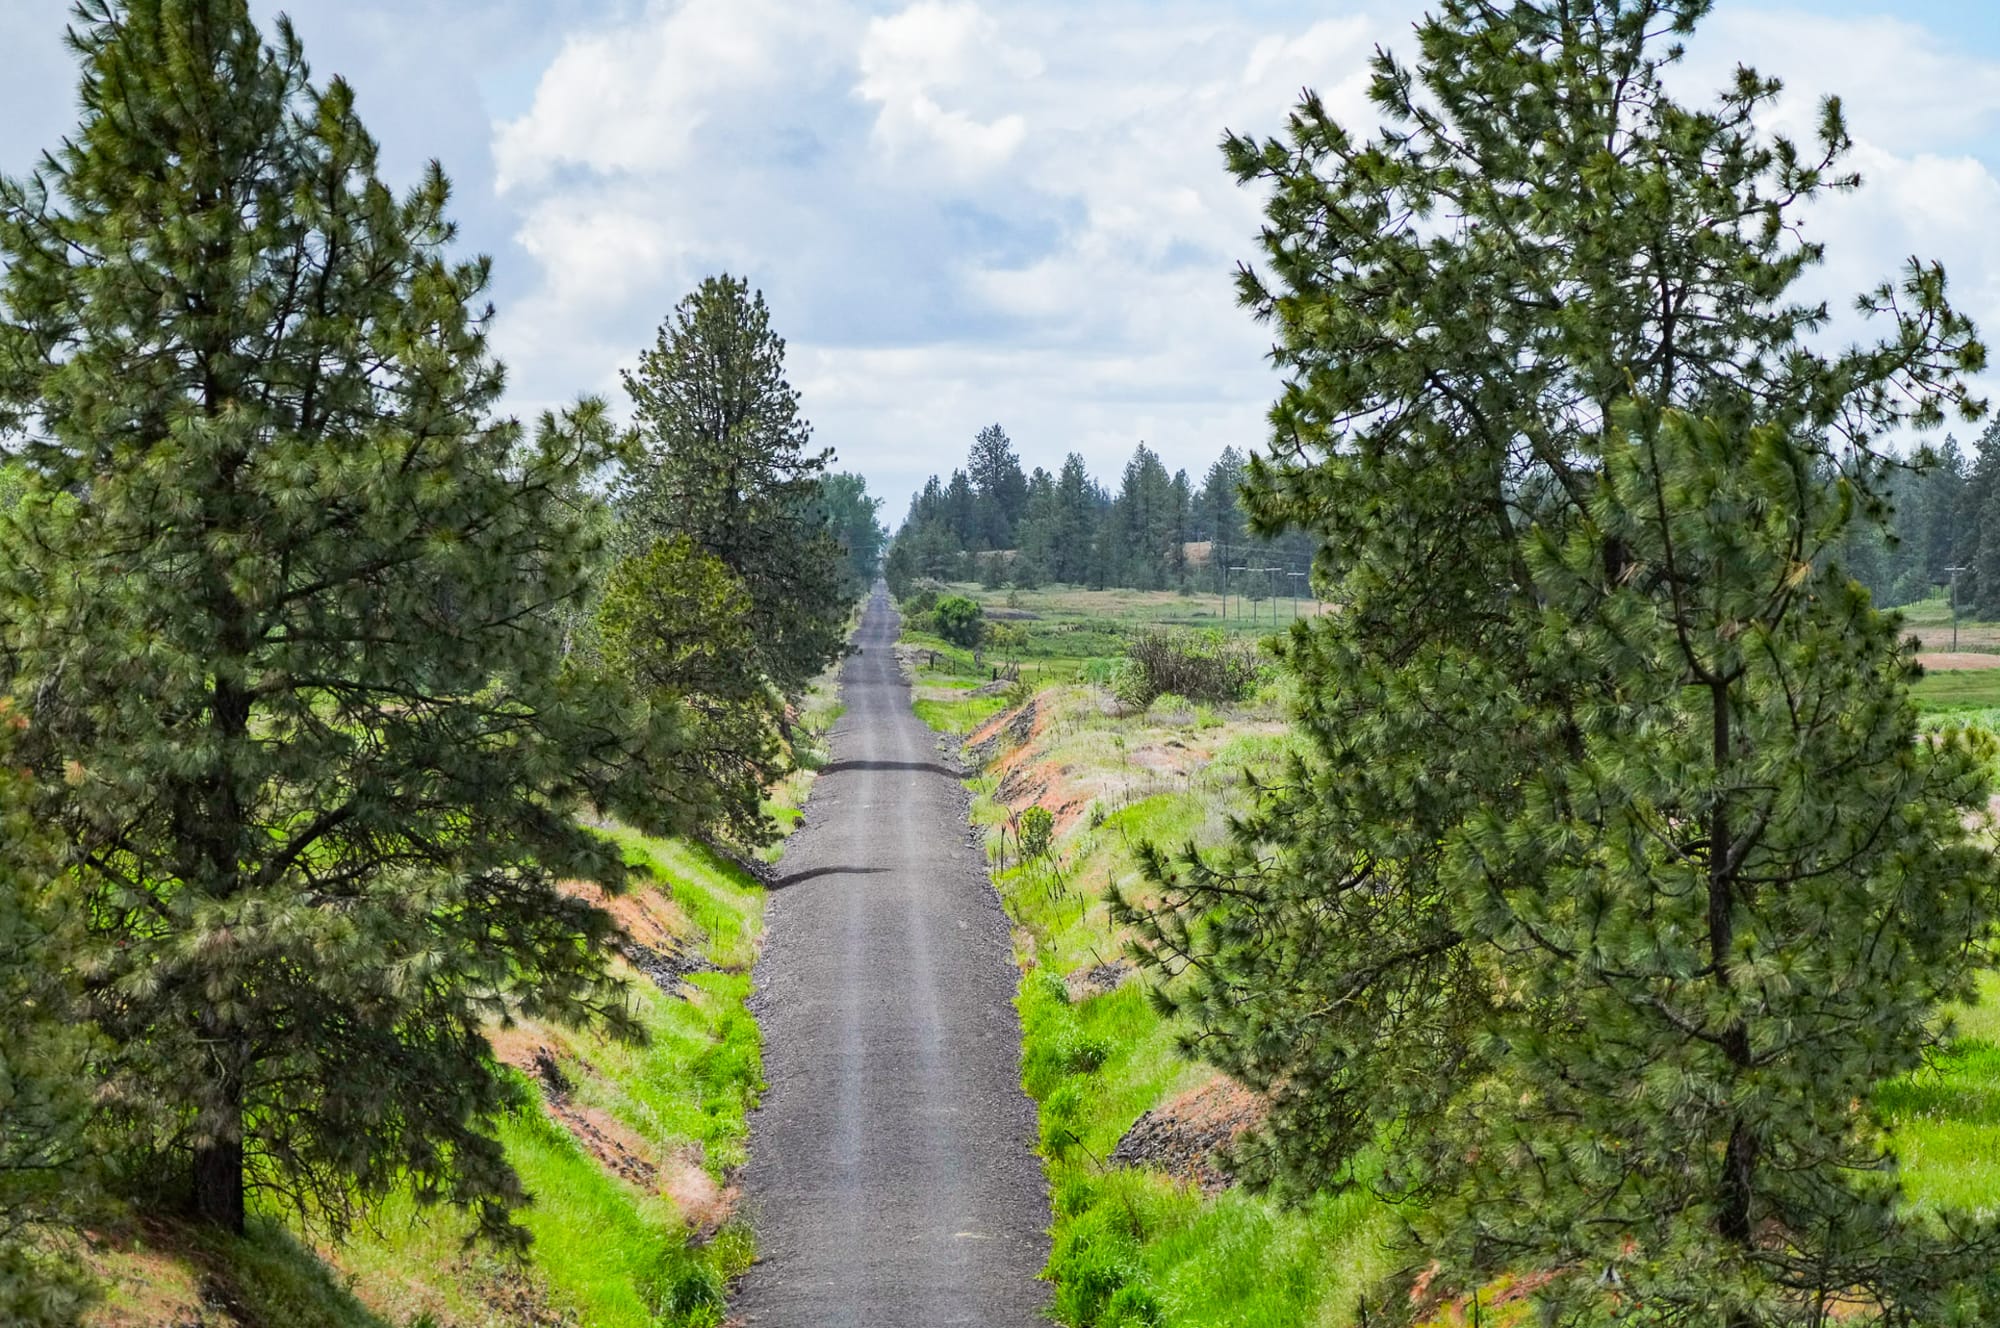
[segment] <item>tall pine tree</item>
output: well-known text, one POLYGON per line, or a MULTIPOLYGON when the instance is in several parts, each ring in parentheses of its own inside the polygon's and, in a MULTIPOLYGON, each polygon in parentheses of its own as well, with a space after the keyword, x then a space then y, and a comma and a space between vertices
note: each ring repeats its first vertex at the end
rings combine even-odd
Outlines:
POLYGON ((90 934, 77 961, 89 1010, 115 1045, 103 1106, 161 1153, 186 1159, 194 1213, 240 1231, 250 1189, 291 1197, 339 1227, 359 1201, 397 1185, 472 1209, 489 1235, 523 1240, 507 1214, 525 1195, 490 1130, 515 1095, 496 1068, 481 1025, 516 1010, 630 1028, 621 989, 605 970, 609 917, 556 888, 566 878, 620 884, 621 856, 574 821, 581 799, 645 814, 662 786, 634 765, 653 715, 561 667, 561 610, 580 595, 597 551, 588 477, 611 457, 614 436, 597 402, 543 422, 534 441, 491 413, 503 376, 486 352, 485 261, 451 262, 446 180, 435 166, 400 200, 376 176, 376 152, 343 82, 316 87, 288 24, 267 47, 242 0, 83 0, 70 38, 82 64, 81 125, 35 177, 0 188, 1 391, 35 474, 0 543, 0 614, 17 694, 32 715, 27 754, 52 791, 41 811, 63 833, 90 934))
POLYGON ((1825 313, 1788 293, 1821 252, 1796 240, 1796 209, 1851 184, 1839 104, 1827 103, 1809 152, 1761 123, 1778 85, 1745 69, 1710 107, 1677 104, 1661 81, 1708 0, 1444 1, 1419 27, 1416 65, 1378 55, 1371 94, 1388 127, 1363 141, 1309 94, 1278 141, 1228 140, 1231 171, 1269 191, 1264 273, 1244 273, 1243 299, 1275 326, 1288 384, 1273 413, 1273 458, 1250 463, 1257 524, 1311 529, 1342 610, 1295 629, 1286 645, 1310 753, 1220 858, 1150 861, 1167 906, 1125 911, 1148 928, 1155 958, 1197 970, 1178 990, 1204 1052, 1274 1098, 1270 1126, 1244 1159, 1254 1177, 1295 1187, 1358 1179, 1370 1148, 1387 1149, 1375 1184, 1409 1198, 1412 1269, 1437 1263, 1439 1286, 1467 1288, 1505 1271, 1552 1275, 1536 1293, 1552 1323, 1821 1324, 1834 1303, 1926 1324, 1958 1311, 1989 1251, 1974 1224, 1946 1234, 1904 1216, 1873 1088, 1916 1064, 1989 956, 2000 878, 1966 825, 1984 807, 1986 740, 1917 737, 1899 634, 1834 559, 1852 521, 1880 518, 1885 436, 1961 408, 1985 354, 1931 266, 1868 295, 1889 336, 1834 356, 1808 344, 1825 313))
POLYGON ((1005 430, 997 423, 981 428, 968 455, 968 474, 980 508, 976 523, 978 540, 987 549, 1009 549, 1016 546, 1016 528, 1025 512, 1029 490, 1018 457, 1005 430))
POLYGON ((809 451, 810 427, 800 413, 798 395, 784 377, 785 342, 774 332, 762 293, 753 294, 746 282, 725 275, 708 279, 678 304, 625 380, 645 452, 620 485, 619 505, 636 553, 657 539, 685 536, 741 580, 753 603, 755 658, 759 669, 786 695, 796 695, 841 652, 851 595, 838 543, 821 521, 821 487, 832 450, 809 451))

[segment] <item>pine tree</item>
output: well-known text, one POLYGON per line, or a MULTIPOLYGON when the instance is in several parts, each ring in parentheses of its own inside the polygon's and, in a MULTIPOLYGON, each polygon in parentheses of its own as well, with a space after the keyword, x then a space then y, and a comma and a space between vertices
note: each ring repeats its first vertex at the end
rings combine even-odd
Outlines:
POLYGON ((1173 483, 1157 454, 1143 444, 1139 444, 1123 473, 1120 490, 1111 513, 1107 548, 1116 551, 1118 561, 1107 564, 1106 583, 1130 585, 1142 589, 1162 589, 1177 574, 1181 548, 1176 541, 1177 525, 1176 498, 1173 483))
POLYGON ((449 262, 448 185, 435 167, 400 201, 385 188, 346 84, 314 85, 289 24, 266 47, 242 0, 83 0, 71 39, 83 67, 80 128, 34 178, 0 188, 1 399, 27 439, 35 479, 0 540, 0 625, 32 723, 24 752, 49 791, 40 813, 62 831, 88 937, 78 960, 88 1010, 114 1045, 102 1106, 152 1150, 186 1159, 195 1214, 240 1231, 250 1188, 289 1197, 338 1228, 367 1197, 397 1186, 472 1209, 490 1236, 525 1240, 507 1214, 525 1197, 490 1130, 517 1095, 497 1070, 481 1024, 511 1011, 632 1029, 620 986, 605 970, 610 918, 556 887, 570 878, 620 885, 621 855, 574 820, 580 800, 667 822, 651 773, 635 764, 655 717, 561 665, 561 616, 594 571, 598 522, 586 485, 616 444, 600 402, 543 421, 534 441, 490 413, 503 377, 485 350, 487 262, 449 262))
POLYGON ((1227 570, 1234 556, 1241 553, 1245 535, 1240 493, 1244 478, 1244 456, 1235 447, 1227 447, 1205 473, 1201 490, 1195 501, 1195 518, 1198 538, 1210 541, 1212 546, 1207 567, 1208 588, 1218 590, 1228 585, 1227 570))
POLYGON ((1054 579, 1067 584, 1085 584, 1095 576, 1097 513, 1103 502, 1080 454, 1069 453, 1056 479, 1057 526, 1054 541, 1056 556, 1054 579))
POLYGON ((1028 480, 1028 495, 1017 536, 1019 554, 1015 571, 1015 584, 1023 588, 1032 588, 1054 578, 1058 563, 1059 513, 1055 477, 1038 465, 1028 480))
POLYGON ((1003 428, 997 423, 980 429, 967 460, 969 476, 980 505, 979 534, 984 546, 991 549, 1010 549, 1016 547, 1016 527, 1025 513, 1028 495, 1027 481, 1012 443, 1003 428))
POLYGON ((976 551, 992 547, 986 542, 978 495, 965 471, 955 469, 943 491, 943 519, 954 541, 961 550, 976 551))
POLYGON ((746 282, 725 275, 708 279, 678 304, 625 380, 646 455, 620 482, 619 502, 632 552, 683 534, 740 578, 753 603, 756 665, 787 695, 796 695, 842 651, 850 597, 844 587, 839 547, 819 519, 820 490, 832 450, 809 452, 810 427, 800 414, 798 395, 784 377, 785 342, 772 330, 768 307, 746 282))
POLYGON ((1983 410, 1964 386, 1985 353, 1927 265, 1864 302, 1893 326, 1882 341, 1828 357, 1806 342, 1825 314, 1787 294, 1821 251, 1796 241, 1795 208, 1851 185, 1839 103, 1828 102, 1809 152, 1760 123, 1778 85, 1746 70, 1706 109, 1676 104, 1660 78, 1707 0, 1590 0, 1577 4, 1444 0, 1419 28, 1416 66, 1379 54, 1371 94, 1389 127, 1362 142, 1308 94, 1281 141, 1227 140, 1232 172, 1269 190, 1265 273, 1244 272, 1243 299, 1275 325, 1287 385, 1273 413, 1274 458, 1250 463, 1257 525, 1310 529, 1341 611, 1295 627, 1284 647, 1310 749, 1220 857, 1149 858, 1165 904, 1121 910, 1148 930, 1153 959, 1195 971, 1168 994, 1194 1021, 1189 1043, 1274 1099, 1270 1123, 1242 1159, 1252 1178, 1295 1188, 1359 1180, 1370 1148, 1387 1150, 1375 1185, 1410 1198, 1411 1269, 1437 1263, 1436 1287, 1467 1289, 1503 1271, 1551 1274, 1535 1294, 1552 1323, 1820 1324, 1835 1301, 1909 1324, 1959 1315, 1993 1249, 1989 1222, 1940 1229, 1905 1217, 1873 1088, 1916 1065, 1989 957, 2000 877, 1966 825, 1982 807, 1991 742, 1961 734, 1918 740, 1898 631, 1835 561, 1851 523, 1882 517, 1885 436, 1983 410))

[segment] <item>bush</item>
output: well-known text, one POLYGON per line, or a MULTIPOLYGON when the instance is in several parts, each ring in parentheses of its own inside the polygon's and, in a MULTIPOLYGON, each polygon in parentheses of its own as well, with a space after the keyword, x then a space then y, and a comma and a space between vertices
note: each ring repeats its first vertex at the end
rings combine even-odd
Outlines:
POLYGON ((1047 854, 1052 844, 1054 818, 1049 809, 1036 805, 1027 808, 1021 813, 1018 832, 1019 847, 1023 857, 1029 859, 1037 859, 1047 854))
POLYGON ((1193 702, 1230 705, 1248 697, 1257 684, 1259 671, 1253 651, 1227 641, 1220 633, 1198 633, 1185 630, 1156 629, 1139 632, 1126 645, 1125 660, 1113 680, 1113 689, 1121 702, 1141 710, 1162 695, 1170 693, 1193 702))
POLYGON ((934 627, 938 635, 951 643, 964 647, 975 647, 982 641, 986 625, 983 619, 983 609, 977 601, 963 596, 948 596, 938 601, 932 613, 934 627))

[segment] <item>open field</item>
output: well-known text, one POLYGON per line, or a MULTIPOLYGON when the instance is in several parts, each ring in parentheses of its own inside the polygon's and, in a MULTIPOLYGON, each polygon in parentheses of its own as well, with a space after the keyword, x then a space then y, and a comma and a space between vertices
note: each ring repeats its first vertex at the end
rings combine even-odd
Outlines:
MULTIPOLYGON (((996 882, 1016 927, 1026 1087, 1039 1103, 1043 1158, 1051 1181, 1055 1226, 1051 1267, 1057 1316, 1070 1325, 1351 1325, 1357 1297, 1387 1266, 1393 1211, 1365 1194, 1325 1197, 1295 1210, 1228 1186, 1207 1146, 1256 1120, 1255 1102, 1182 1052, 1176 1027, 1145 997, 1147 977, 1132 970, 1104 899, 1108 888, 1138 883, 1130 846, 1140 841, 1214 843, 1225 831, 1224 817, 1245 798, 1245 774, 1274 768, 1292 741, 1277 686, 1246 707, 1121 711, 1091 678, 1111 657, 1081 659, 1071 682, 984 691, 963 658, 941 655, 935 668, 919 657, 920 711, 941 731, 972 738, 974 821, 985 828, 996 882), (1021 817, 1032 806, 1049 812, 1055 834, 1046 856, 1022 860, 1021 817)), ((2000 1210, 2000 982, 1987 983, 1984 1001, 1958 1013, 1951 1049, 1925 1070, 1882 1087, 1878 1101, 1893 1132, 1910 1206, 1939 1215, 2000 1210)), ((1936 722, 2000 722, 2000 669, 1930 673, 1916 687, 1919 706, 1936 722)), ((1482 1292, 1481 1323, 1525 1323, 1530 1306, 1501 1281, 1482 1292)), ((1073 599, 1073 639, 1114 636, 1130 617, 1093 623, 1073 599)), ((1443 1306, 1430 1328, 1470 1322, 1464 1304, 1443 1306)))
MULTIPOLYGON (((905 614, 900 648, 912 671, 918 715, 938 731, 963 734, 1042 687, 1064 683, 1106 683, 1132 634, 1157 627, 1219 632, 1248 644, 1272 635, 1272 600, 1248 605, 1260 615, 1255 620, 1233 616, 1239 601, 1231 596, 1231 616, 1223 616, 1220 596, 1184 595, 1171 591, 1093 590, 1060 587, 1029 591, 988 591, 970 583, 950 585, 949 592, 978 599, 987 617, 989 640, 976 650, 954 645, 933 633, 924 614, 905 614), (1010 676, 1020 684, 1012 689, 1003 685, 1010 676)), ((1293 622, 1290 599, 1277 601, 1279 629, 1293 622)), ((1301 616, 1309 616, 1313 605, 1301 600, 1301 616)))

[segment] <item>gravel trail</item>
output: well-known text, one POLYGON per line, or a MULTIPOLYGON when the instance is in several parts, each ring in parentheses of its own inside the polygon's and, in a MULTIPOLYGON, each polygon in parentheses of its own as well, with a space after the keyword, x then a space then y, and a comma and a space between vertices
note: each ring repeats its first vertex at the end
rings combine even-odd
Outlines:
POLYGON ((1032 1152, 1035 1113, 1019 1086, 1019 1038, 1008 927, 966 823, 964 790, 940 757, 933 734, 914 716, 894 658, 896 616, 878 582, 841 681, 846 708, 809 801, 805 824, 790 841, 770 898, 767 946, 756 971, 768 1090, 751 1126, 751 1160, 743 1176, 761 1258, 743 1282, 734 1313, 753 1328, 1002 1328, 1043 1323, 1044 1288, 1034 1278, 1047 1256, 1048 1207, 1042 1172, 1032 1152))

